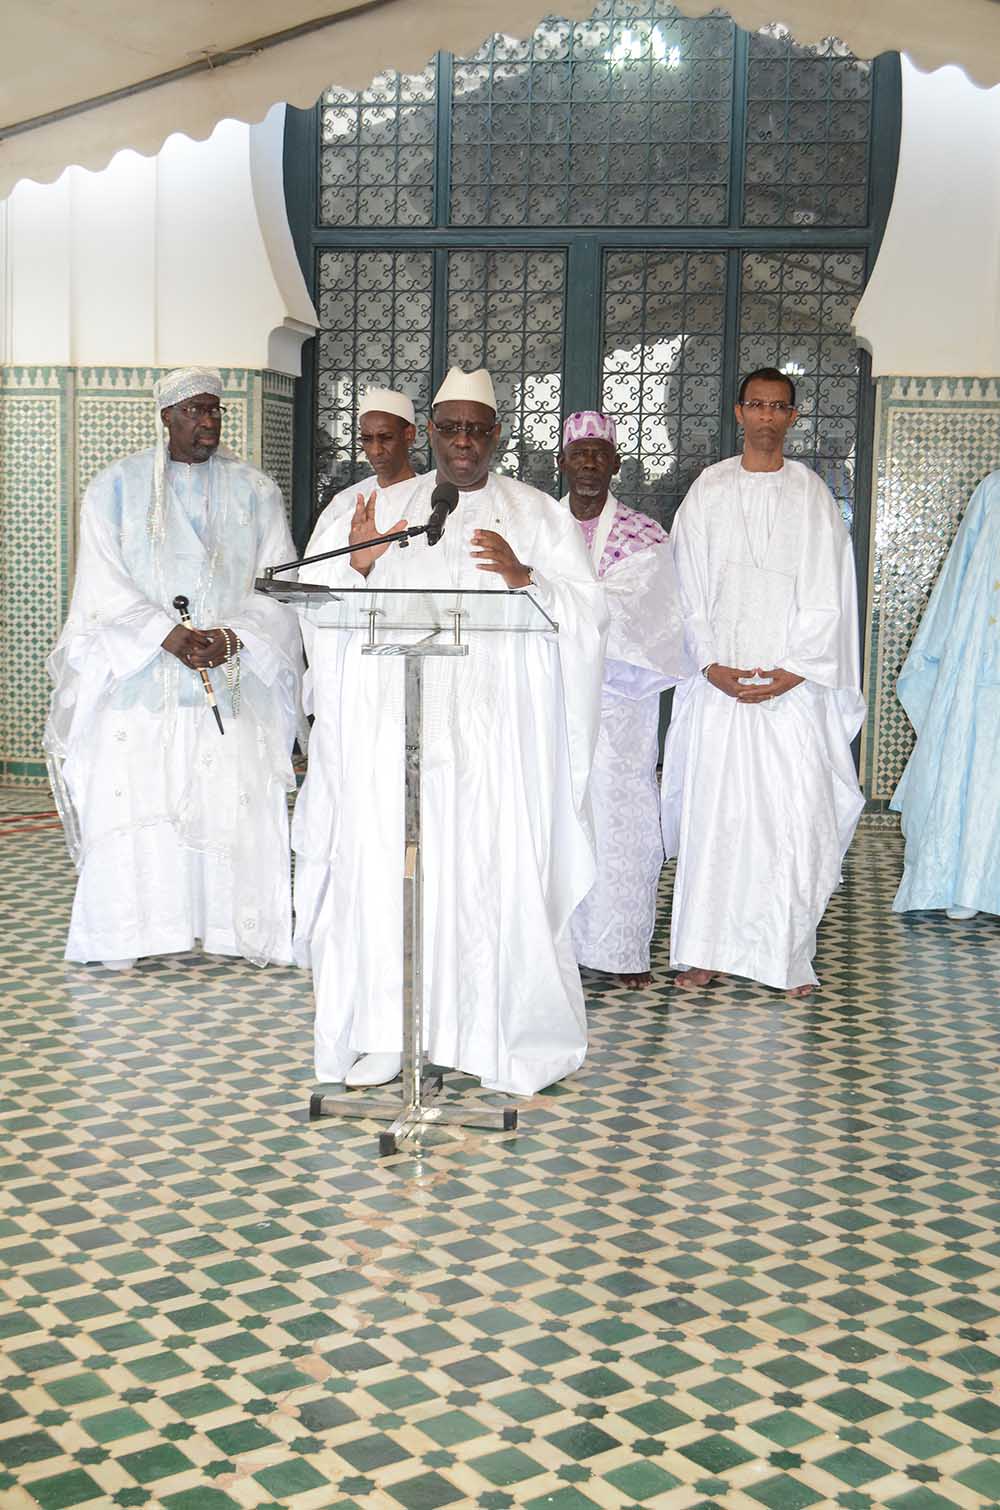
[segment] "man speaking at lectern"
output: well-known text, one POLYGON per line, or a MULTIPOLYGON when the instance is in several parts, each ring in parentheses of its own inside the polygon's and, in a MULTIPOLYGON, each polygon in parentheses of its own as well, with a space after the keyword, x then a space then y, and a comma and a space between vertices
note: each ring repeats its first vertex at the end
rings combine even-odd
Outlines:
MULTIPOLYGON (((455 589, 527 588, 559 627, 558 635, 471 632, 468 657, 425 662, 422 773, 425 1044, 429 1061, 480 1076, 485 1088, 528 1095, 580 1067, 587 1047, 584 1001, 568 926, 573 910, 592 884, 595 864, 586 790, 599 722, 606 609, 579 528, 553 498, 489 469, 501 435, 490 374, 452 369, 434 399, 428 430, 436 469, 415 485, 404 521, 384 515, 374 494, 331 529, 326 546, 357 544, 352 554, 305 569, 308 580, 344 587, 455 589), (408 548, 364 546, 379 533, 427 522, 436 485, 451 482, 459 493, 438 545, 420 536, 408 548)), ((303 621, 310 666, 307 695, 315 715, 308 776, 298 801, 292 835, 296 856, 296 958, 315 972, 317 1078, 359 1086, 386 1083, 400 1071, 402 1040, 402 888, 404 844, 403 665, 399 658, 361 657, 362 635, 318 630, 303 621)))

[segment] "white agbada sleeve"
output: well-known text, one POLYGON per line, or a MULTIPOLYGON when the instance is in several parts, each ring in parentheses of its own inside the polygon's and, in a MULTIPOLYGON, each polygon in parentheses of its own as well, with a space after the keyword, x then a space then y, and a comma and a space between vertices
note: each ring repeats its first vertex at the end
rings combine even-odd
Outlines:
POLYGON ((663 691, 690 674, 692 662, 685 648, 684 624, 674 561, 668 541, 636 552, 611 565, 601 578, 610 615, 604 677, 605 688, 617 696, 636 700, 663 691))
MULTIPOLYGON (((585 541, 573 516, 545 495, 535 495, 544 500, 533 517, 534 539, 523 539, 520 529, 511 530, 511 545, 520 560, 533 568, 534 585, 530 593, 559 625, 558 646, 575 807, 590 831, 592 827, 587 800, 587 791, 600 724, 600 698, 609 615, 604 587, 596 576, 585 541)), ((497 476, 502 491, 528 491, 523 486, 497 476)))
POLYGON ((111 471, 89 484, 81 507, 74 589, 67 620, 49 660, 50 673, 57 682, 65 668, 80 670, 91 651, 96 651, 106 664, 108 677, 121 679, 135 674, 157 655, 163 640, 179 621, 160 606, 145 597, 126 570, 112 521, 113 495, 121 492, 121 478, 111 471))
POLYGON ((819 478, 810 473, 805 494, 810 519, 796 578, 794 612, 789 625, 784 669, 831 690, 856 694, 860 692, 857 602, 855 568, 850 537, 832 495, 819 478))
POLYGON ((691 487, 675 517, 670 536, 685 634, 685 642, 690 666, 689 675, 696 674, 719 659, 711 619, 712 589, 709 544, 699 524, 699 511, 702 505, 703 486, 700 476, 691 487))

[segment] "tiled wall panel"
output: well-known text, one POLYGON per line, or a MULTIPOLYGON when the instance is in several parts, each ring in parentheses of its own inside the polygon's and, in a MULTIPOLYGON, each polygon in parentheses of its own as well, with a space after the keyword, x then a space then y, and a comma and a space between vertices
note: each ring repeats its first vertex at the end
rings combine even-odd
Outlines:
POLYGON ((266 371, 262 376, 261 453, 260 466, 280 487, 290 523, 292 515, 294 410, 294 381, 290 376, 266 371))
POLYGON ((0 368, 0 681, 0 780, 29 784, 43 781, 40 740, 49 687, 44 661, 60 629, 68 599, 70 572, 70 522, 73 374, 66 368, 0 368))
POLYGON ((971 494, 981 478, 1000 465, 1000 379, 896 378, 880 379, 878 390, 871 588, 866 687, 869 713, 864 739, 863 777, 870 808, 885 807, 898 782, 914 743, 913 731, 895 695, 896 679, 971 494))

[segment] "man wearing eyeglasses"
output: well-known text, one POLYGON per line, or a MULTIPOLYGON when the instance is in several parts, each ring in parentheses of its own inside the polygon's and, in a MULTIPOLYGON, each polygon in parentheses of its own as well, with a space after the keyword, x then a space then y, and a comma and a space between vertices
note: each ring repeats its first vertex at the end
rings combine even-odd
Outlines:
POLYGON ((840 876, 841 864, 863 806, 850 747, 865 717, 859 677, 855 573, 849 536, 833 497, 814 471, 783 455, 786 434, 797 418, 794 382, 775 368, 761 368, 744 378, 734 411, 745 435, 742 455, 708 467, 695 482, 676 516, 672 536, 688 644, 699 671, 678 688, 664 755, 662 790, 666 854, 678 856, 671 929, 671 960, 680 989, 705 988, 722 973, 745 977, 797 997, 810 994, 818 982, 812 966, 818 924, 840 876))
MULTIPOLYGON (((310 579, 334 585, 441 590, 528 589, 559 627, 558 637, 497 632, 470 635, 468 657, 425 662, 422 791, 425 1016, 429 1060, 478 1076, 487 1088, 528 1095, 578 1069, 587 1048, 584 1000, 569 927, 573 910, 592 885, 595 859, 586 793, 599 722, 605 606, 579 527, 552 497, 492 470, 502 431, 490 374, 452 369, 434 400, 428 430, 435 470, 417 483, 402 520, 376 499, 360 500, 352 516, 333 528, 329 543, 357 546, 349 556, 308 568, 310 579), (428 522, 437 483, 453 483, 459 499, 436 546, 419 537, 405 549, 366 543, 398 527, 428 522)), ((398 660, 361 656, 361 634, 348 643, 303 623, 316 707, 308 774, 295 813, 297 959, 313 967, 316 1002, 315 1070, 320 1080, 372 1086, 395 1078, 401 1065, 403 782, 402 666, 398 660)))
POLYGON ((48 665, 56 685, 45 736, 53 787, 79 874, 66 951, 67 959, 126 970, 142 957, 189 950, 199 942, 211 954, 243 956, 257 963, 291 962, 291 912, 287 807, 301 665, 300 639, 293 611, 252 591, 261 568, 294 555, 280 492, 271 480, 221 445, 222 377, 212 368, 171 371, 153 389, 159 421, 156 445, 116 462, 92 481, 83 500, 75 586, 68 619, 48 665), (188 600, 188 612, 175 606, 175 597, 188 600))

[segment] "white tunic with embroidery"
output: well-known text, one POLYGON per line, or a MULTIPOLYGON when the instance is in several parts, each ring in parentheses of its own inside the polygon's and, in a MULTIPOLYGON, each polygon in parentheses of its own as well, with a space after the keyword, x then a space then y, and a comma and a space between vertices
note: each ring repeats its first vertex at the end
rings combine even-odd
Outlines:
POLYGON ((665 750, 662 787, 666 855, 678 855, 671 932, 671 965, 729 972, 784 990, 815 982, 816 929, 839 878, 842 861, 863 806, 850 746, 865 717, 859 681, 856 589, 851 541, 829 490, 809 468, 787 459, 779 474, 747 474, 738 456, 706 469, 692 486, 675 520, 672 537, 690 650, 699 669, 713 662, 745 670, 783 668, 806 680, 772 702, 744 705, 712 686, 698 671, 678 689, 665 750))
MULTIPOLYGON (((365 583, 344 558, 305 569, 304 578, 344 586, 502 589, 502 577, 479 570, 469 548, 474 529, 494 529, 537 574, 537 598, 560 627, 558 637, 522 633, 470 635, 468 657, 425 661, 422 782, 426 1047, 431 1061, 462 1069, 505 1091, 529 1094, 578 1068, 587 1049, 584 1001, 569 930, 572 911, 593 882, 594 866, 587 789, 598 726, 605 604, 576 523, 552 498, 510 479, 492 475, 483 490, 462 494, 438 547, 420 540, 382 555, 365 583)), ((306 613, 303 624, 309 663, 307 704, 315 713, 308 775, 297 805, 292 836, 296 855, 296 958, 313 967, 316 999, 316 1073, 321 1080, 339 1081, 359 1053, 399 1051, 402 1041, 403 663, 360 655, 363 635, 316 627, 306 613)), ((435 478, 423 477, 406 510, 411 524, 427 521, 435 478)), ((349 518, 333 523, 324 544, 347 543, 349 518)), ((375 518, 382 529, 401 516, 378 503, 375 518)))
POLYGON ((660 693, 689 673, 675 572, 668 536, 654 519, 619 502, 610 493, 601 514, 591 520, 578 521, 607 594, 610 622, 602 695, 601 722, 591 784, 597 854, 595 885, 573 914, 572 929, 578 962, 591 968, 619 974, 648 971, 659 876, 663 862, 657 767, 660 693))
POLYGON ((66 952, 71 961, 122 959, 190 949, 198 939, 212 953, 244 955, 258 963, 291 961, 291 918, 287 806, 301 667, 301 644, 294 612, 252 591, 262 568, 295 558, 279 490, 263 473, 229 455, 217 454, 204 464, 167 463, 164 538, 156 540, 148 526, 153 449, 120 460, 90 483, 83 501, 75 585, 68 619, 48 664, 55 687, 45 738, 54 790, 79 875, 66 952), (236 717, 223 670, 210 671, 225 730, 220 736, 197 673, 160 647, 179 619, 171 601, 179 593, 189 598, 191 621, 199 628, 229 627, 241 639, 241 706, 236 717))

